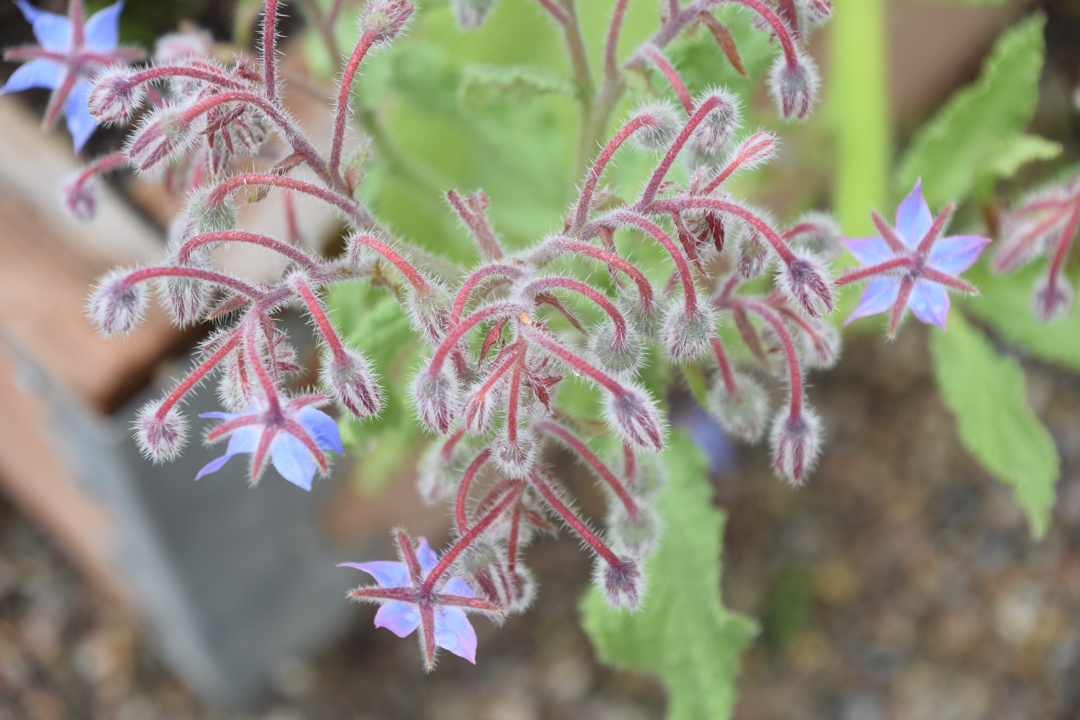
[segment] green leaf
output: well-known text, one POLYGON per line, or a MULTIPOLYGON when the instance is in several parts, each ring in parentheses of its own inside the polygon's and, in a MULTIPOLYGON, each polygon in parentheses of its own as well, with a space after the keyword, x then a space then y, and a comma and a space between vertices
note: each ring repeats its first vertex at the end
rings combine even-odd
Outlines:
POLYGON ((1059 459, 1051 436, 1027 404, 1023 371, 1016 360, 997 354, 985 336, 965 320, 962 314, 953 312, 947 333, 933 332, 932 347, 935 376, 945 402, 956 418, 961 442, 990 472, 1013 487, 1015 496, 1027 515, 1033 536, 1041 538, 1047 529, 1055 496, 1054 488, 1059 472, 1059 459))
POLYGON ((658 506, 666 527, 658 545, 647 565, 648 591, 643 608, 635 613, 613 610, 595 587, 582 600, 583 623, 602 660, 620 668, 656 673, 668 688, 668 720, 722 720, 729 717, 735 698, 734 680, 738 672, 740 653, 758 631, 754 621, 724 608, 720 599, 720 552, 724 515, 713 506, 704 457, 684 433, 674 433, 664 459, 669 479, 658 506))
POLYGON ((1041 323, 1034 320, 1032 313, 1032 298, 1035 284, 1046 268, 1039 264, 1026 267, 1005 276, 992 275, 985 263, 980 263, 965 275, 980 291, 980 296, 962 299, 965 309, 985 323, 1011 343, 1037 358, 1080 371, 1080 314, 1074 313, 1052 323, 1041 323))
POLYGON ((525 65, 501 66, 482 64, 470 64, 465 66, 461 83, 458 89, 458 100, 468 112, 475 113, 498 101, 509 103, 521 102, 545 95, 575 96, 574 84, 567 78, 551 69, 525 65))
POLYGON ((984 198, 989 195, 995 181, 1011 177, 1023 166, 1034 161, 1054 159, 1060 155, 1063 149, 1060 144, 1032 135, 1018 134, 992 143, 986 147, 975 171, 974 193, 977 198, 984 198))
POLYGON ((985 64, 977 82, 958 91, 916 135, 901 163, 897 179, 899 190, 903 191, 913 186, 918 176, 923 178, 924 195, 932 207, 965 198, 971 193, 980 160, 993 144, 1021 133, 1032 117, 1038 98, 1038 81, 1042 71, 1045 49, 1043 36, 1044 16, 1036 15, 1019 23, 1000 37, 985 64))

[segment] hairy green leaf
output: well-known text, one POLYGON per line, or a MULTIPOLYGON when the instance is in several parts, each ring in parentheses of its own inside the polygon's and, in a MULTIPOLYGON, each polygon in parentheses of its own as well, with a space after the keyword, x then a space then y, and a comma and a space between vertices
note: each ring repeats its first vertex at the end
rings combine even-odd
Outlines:
POLYGON ((617 611, 608 606, 600 590, 592 589, 582 601, 583 623, 602 660, 617 667, 655 673, 663 680, 668 692, 668 720, 722 720, 729 717, 734 701, 734 681, 739 669, 739 654, 758 631, 754 621, 724 608, 720 599, 720 552, 724 515, 712 505, 704 457, 684 433, 674 433, 664 459, 669 479, 658 506, 666 525, 660 543, 647 564, 648 592, 642 609, 635 613, 617 611))
POLYGON ((1054 488, 1059 472, 1059 459, 1051 436, 1027 404, 1024 375, 1018 361, 997 354, 986 337, 964 319, 961 313, 952 313, 948 333, 933 332, 932 344, 934 373, 945 402, 956 418, 961 443, 994 475, 1012 486, 1015 496, 1027 515, 1033 536, 1041 537, 1047 529, 1055 496, 1054 488))
POLYGON ((922 176, 924 195, 931 206, 939 206, 949 201, 966 198, 971 192, 978 170, 979 162, 992 144, 1015 136, 1023 130, 1032 117, 1038 97, 1038 82, 1042 69, 1045 51, 1043 35, 1044 17, 1038 14, 1021 22, 1000 36, 984 66, 980 78, 973 84, 958 91, 916 135, 901 163, 897 178, 899 191, 905 191, 913 186, 918 177, 922 176))
POLYGON ((462 79, 458 89, 458 99, 462 106, 471 113, 480 111, 495 102, 515 103, 546 95, 575 96, 574 85, 568 78, 550 69, 527 65, 501 66, 482 64, 470 64, 465 66, 462 79))
POLYGON ((1063 149, 1061 144, 1032 135, 1018 134, 992 143, 986 147, 975 171, 974 193, 977 198, 986 198, 990 193, 996 180, 1012 177, 1023 166, 1034 161, 1054 159, 1060 155, 1063 149))

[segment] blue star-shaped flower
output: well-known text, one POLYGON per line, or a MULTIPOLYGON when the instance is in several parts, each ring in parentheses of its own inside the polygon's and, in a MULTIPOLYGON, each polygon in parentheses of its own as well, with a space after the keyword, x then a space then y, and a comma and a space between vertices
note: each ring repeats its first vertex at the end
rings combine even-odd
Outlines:
POLYGON ((71 0, 67 17, 39 10, 24 0, 14 1, 33 29, 34 34, 40 45, 14 48, 5 52, 4 59, 28 61, 14 72, 0 90, 0 94, 12 93, 34 88, 48 88, 53 90, 45 115, 44 125, 51 128, 62 110, 76 150, 81 150, 98 125, 88 112, 88 100, 92 87, 89 78, 111 65, 141 59, 145 54, 139 49, 118 47, 119 35, 119 17, 123 7, 122 0, 86 18, 81 0, 71 0))
POLYGON ((845 273, 836 283, 840 285, 870 279, 857 308, 847 320, 845 325, 856 318, 892 310, 889 326, 889 337, 893 337, 905 310, 909 307, 920 321, 946 328, 946 318, 950 306, 949 289, 971 294, 977 294, 976 288, 956 277, 974 263, 990 240, 980 236, 961 236, 941 237, 954 206, 948 205, 935 220, 922 194, 921 179, 897 209, 895 231, 875 212, 871 214, 880 236, 864 238, 843 238, 844 245, 864 267, 845 273))
POLYGON ((225 455, 209 463, 199 471, 196 480, 219 470, 236 454, 253 453, 251 476, 253 483, 257 481, 268 454, 277 471, 287 480, 305 490, 310 490, 317 466, 324 474, 329 469, 324 451, 344 454, 339 431, 333 419, 311 405, 326 399, 317 395, 296 398, 282 402, 255 405, 248 413, 229 413, 217 412, 205 413, 200 416, 224 420, 208 434, 207 440, 212 442, 231 433, 225 455))
POLYGON ((484 600, 476 597, 468 583, 460 577, 452 577, 444 582, 439 581, 446 576, 446 568, 432 582, 429 577, 439 564, 439 559, 424 537, 420 537, 415 550, 403 532, 398 531, 397 540, 404 562, 378 561, 363 563, 343 563, 338 567, 352 567, 366 572, 376 580, 378 587, 362 587, 349 593, 356 599, 382 603, 374 622, 375 626, 387 628, 403 639, 419 628, 427 670, 433 667, 436 647, 441 647, 475 664, 477 638, 463 608, 479 611, 500 612, 499 608, 484 600))

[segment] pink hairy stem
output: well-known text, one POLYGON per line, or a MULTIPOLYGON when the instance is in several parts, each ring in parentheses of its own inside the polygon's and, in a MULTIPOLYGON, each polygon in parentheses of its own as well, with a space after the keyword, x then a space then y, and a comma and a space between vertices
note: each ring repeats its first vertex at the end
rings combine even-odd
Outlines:
POLYGON ((520 402, 521 380, 524 362, 524 352, 519 352, 514 358, 511 369, 511 373, 508 391, 506 414, 506 428, 508 443, 513 446, 518 446, 518 415, 520 402))
POLYGON ((255 301, 265 301, 281 293, 271 294, 263 291, 254 286, 227 275, 213 271, 184 267, 167 266, 146 268, 136 270, 125 276, 125 283, 129 285, 155 278, 170 277, 177 277, 198 280, 226 287, 255 301))
POLYGON ((994 267, 998 272, 1011 267, 1036 238, 1062 220, 1068 210, 1062 205, 1057 212, 1027 232, 1002 255, 994 260, 994 267))
POLYGON ((276 74, 276 50, 277 12, 278 0, 266 0, 264 13, 262 46, 262 77, 264 88, 264 94, 269 102, 274 103, 278 102, 278 90, 276 74))
POLYGON ((165 78, 184 77, 202 81, 223 88, 235 90, 251 90, 249 85, 223 73, 202 67, 187 65, 174 65, 172 66, 153 67, 141 71, 128 78, 127 83, 131 86, 154 81, 165 78))
POLYGON ((574 217, 568 232, 576 233, 586 222, 595 189, 604 170, 614 154, 631 135, 643 127, 655 127, 659 121, 652 115, 643 114, 632 118, 603 149, 591 168, 574 211, 574 217))
POLYGON ((270 249, 311 270, 318 270, 320 265, 317 260, 293 246, 268 236, 234 230, 205 233, 195 236, 184 242, 177 254, 177 262, 187 264, 193 251, 199 247, 220 242, 234 242, 254 244, 270 249))
MULTIPOLYGON (((474 210, 459 194, 456 190, 451 190, 446 193, 447 199, 458 216, 474 236, 485 260, 496 260, 502 258, 504 254, 498 239, 480 208, 474 210)), ((486 205, 486 196, 481 195, 486 205)))
POLYGON ((899 271, 912 269, 915 265, 915 260, 909 256, 895 258, 875 265, 860 268, 846 272, 834 283, 839 287, 878 275, 895 274, 899 271))
POLYGON ((342 343, 320 303, 305 281, 299 277, 293 277, 293 284, 305 304, 319 331, 327 343, 336 360, 340 361, 345 357, 346 353, 342 343))
POLYGON ((493 507, 464 534, 457 540, 423 581, 422 590, 429 592, 433 590, 440 577, 448 570, 460 554, 480 536, 520 495, 524 488, 524 483, 516 482, 514 487, 493 507))
POLYGON ((346 196, 304 181, 288 176, 273 174, 250 173, 231 177, 218 184, 208 197, 208 202, 215 204, 222 203, 226 195, 237 190, 249 187, 273 187, 282 188, 312 196, 320 199, 338 209, 360 224, 363 224, 364 212, 357 204, 346 196))
POLYGON ((713 335, 710 341, 714 354, 715 355, 727 395, 732 398, 738 398, 740 394, 733 371, 719 336, 713 335))
POLYGON ((468 530, 467 498, 471 483, 491 454, 491 449, 487 448, 482 451, 470 464, 466 470, 459 485, 455 507, 455 516, 458 533, 463 536, 468 530))
POLYGON ((421 273, 399 254, 383 242, 371 236, 362 234, 353 237, 349 244, 354 246, 359 245, 370 248, 381 255, 399 270, 418 294, 425 297, 432 292, 431 286, 421 273))
POLYGON ((103 174, 127 163, 127 155, 123 152, 116 152, 98 159, 91 162, 83 168, 75 178, 73 186, 77 188, 82 186, 91 176, 103 174))
POLYGON ((554 245, 564 251, 584 255, 601 261, 627 275, 636 284, 644 309, 648 312, 652 311, 654 303, 654 292, 651 284, 643 273, 636 267, 616 254, 608 250, 600 248, 585 242, 560 237, 553 241, 554 245))
POLYGON ((615 380, 575 354, 552 337, 530 327, 522 326, 521 331, 529 341, 554 355, 582 374, 587 375, 595 382, 614 395, 621 396, 625 393, 625 388, 615 380))
POLYGON ((228 339, 208 359, 203 362, 182 382, 169 394, 156 411, 155 416, 158 420, 162 420, 172 407, 188 392, 194 387, 226 357, 239 344, 239 336, 234 330, 228 339))
POLYGON ((344 180, 341 176, 340 165, 343 149, 345 132, 347 124, 352 85, 359 66, 365 56, 379 36, 377 32, 369 30, 361 36, 345 68, 339 89, 335 110, 335 123, 329 163, 330 172, 339 183, 344 184, 344 180))
POLYGON ((604 66, 605 78, 607 82, 615 82, 619 76, 619 70, 617 62, 617 51, 618 41, 627 8, 628 0, 617 0, 610 24, 606 39, 604 53, 604 66))
POLYGON ((537 472, 532 472, 529 477, 530 484, 535 488, 553 510, 609 565, 618 566, 621 562, 614 552, 609 548, 588 528, 586 524, 575 515, 571 509, 560 500, 557 494, 548 482, 537 472))
POLYGON ((682 283, 684 296, 686 314, 690 316, 697 311, 697 298, 696 289, 691 269, 686 259, 672 240, 661 228, 643 215, 633 211, 621 210, 610 214, 601 220, 607 223, 633 225, 645 231, 654 237, 668 252, 676 266, 682 283))
MULTIPOLYGON (((788 69, 793 69, 798 66, 798 57, 794 42, 783 20, 770 8, 760 0, 723 0, 725 1, 740 4, 756 12, 772 27, 784 54, 788 69)), ((719 0, 714 0, 710 4, 718 4, 719 0)))
POLYGON ((690 95, 674 67, 655 45, 648 44, 642 48, 641 52, 653 62, 668 81, 676 93, 682 105, 688 116, 692 115, 694 111, 693 101, 690 95))
POLYGON ((465 279, 456 297, 449 319, 449 325, 451 329, 458 323, 471 294, 478 284, 487 278, 494 276, 500 276, 508 278, 516 278, 521 276, 524 272, 520 267, 502 264, 483 265, 465 279))
POLYGON ((800 417, 802 413, 803 387, 800 363, 794 341, 783 321, 774 311, 771 307, 757 300, 749 298, 736 297, 730 299, 728 304, 756 314, 768 323, 776 334, 784 351, 789 369, 790 381, 790 417, 794 419, 800 417))
POLYGON ((445 359, 465 334, 477 324, 489 318, 503 316, 511 316, 525 310, 520 304, 509 302, 496 302, 481 308, 455 326, 449 333, 438 348, 433 356, 427 371, 433 375, 439 372, 445 359))
MULTIPOLYGON (((257 334, 261 324, 260 320, 265 311, 260 307, 255 307, 244 320, 244 347, 248 360, 248 364, 251 365, 264 392, 270 409, 276 415, 282 414, 276 386, 263 363, 258 351, 257 334)), ((273 355, 273 345, 267 348, 269 353, 273 355)))
POLYGON ((717 96, 711 96, 704 100, 690 118, 665 155, 660 164, 654 172, 646 188, 634 209, 640 212, 652 203, 667 173, 684 146, 695 130, 709 113, 725 102, 717 96))
POLYGON ((737 204, 711 197, 699 196, 688 196, 680 198, 656 201, 642 210, 651 213, 669 213, 673 211, 681 211, 697 209, 706 209, 713 210, 734 215, 752 226, 766 238, 783 261, 789 265, 797 259, 795 255, 780 236, 761 218, 749 210, 737 204))
POLYGON ((587 284, 570 278, 560 277, 542 277, 530 282, 522 288, 522 294, 532 297, 551 289, 564 289, 576 292, 592 301, 602 309, 611 319, 615 327, 614 343, 621 347, 627 340, 627 330, 625 318, 622 314, 608 298, 587 284))
POLYGON ((623 505, 630 519, 635 520, 640 516, 640 510, 630 494, 606 464, 601 461, 584 443, 565 427, 558 423, 548 420, 542 420, 533 427, 559 439, 577 453, 613 491, 623 505))

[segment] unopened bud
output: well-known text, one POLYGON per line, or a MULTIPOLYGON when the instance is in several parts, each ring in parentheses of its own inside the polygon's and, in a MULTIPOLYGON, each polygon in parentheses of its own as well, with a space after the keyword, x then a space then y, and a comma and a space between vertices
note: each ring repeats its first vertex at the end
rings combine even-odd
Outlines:
POLYGON ((775 154, 778 144, 776 137, 770 132, 758 132, 744 139, 732 155, 731 161, 738 161, 740 169, 749 170, 767 163, 775 154))
POLYGON ((624 441, 659 452, 663 446, 663 427, 656 409, 652 401, 645 392, 627 384, 620 392, 608 394, 605 405, 605 411, 609 422, 624 441))
POLYGON ((1040 279, 1036 286, 1033 297, 1034 313, 1037 319, 1044 324, 1060 318, 1072 307, 1073 295, 1071 287, 1066 279, 1060 274, 1055 277, 1044 277, 1040 279))
POLYGON ((664 315, 663 309, 655 299, 650 307, 645 306, 636 287, 629 287, 619 290, 615 300, 615 304, 631 326, 642 336, 648 338, 658 338, 663 325, 664 315))
POLYGON ((631 136, 631 142, 640 149, 652 152, 664 151, 670 146, 678 135, 683 123, 682 117, 673 105, 662 102, 658 102, 640 106, 633 116, 640 116, 644 115, 652 117, 656 122, 642 127, 631 136))
POLYGON ((165 414, 158 415, 164 401, 152 401, 143 407, 138 416, 135 425, 137 443, 142 454, 156 463, 174 459, 180 452, 186 443, 187 424, 185 419, 174 404, 165 414))
POLYGON ((830 214, 819 212, 809 212, 800 217, 792 226, 799 231, 792 237, 792 246, 802 248, 823 258, 832 258, 841 254, 844 248, 840 241, 841 231, 834 218, 830 214))
POLYGON ((760 276, 767 270, 773 259, 771 249, 763 237, 756 229, 747 227, 743 230, 735 246, 737 253, 735 260, 735 265, 740 275, 745 279, 749 280, 760 276))
POLYGON ((628 328, 621 343, 616 341, 617 335, 614 323, 606 322, 592 333, 589 342, 590 352, 602 369, 611 374, 622 376, 634 375, 640 366, 643 355, 642 343, 637 335, 628 328))
POLYGON ((635 516, 631 517, 625 505, 613 497, 607 518, 607 526, 613 541, 613 545, 617 551, 625 551, 628 555, 643 561, 654 547, 660 533, 660 523, 657 514, 650 508, 638 502, 635 516))
POLYGON ((96 286, 89 303, 88 311, 99 330, 106 336, 128 332, 141 321, 147 305, 146 292, 141 283, 129 282, 128 277, 131 271, 125 270, 116 270, 103 277, 96 286))
POLYGON ((480 380, 474 387, 467 397, 463 409, 463 418, 467 431, 474 434, 486 434, 492 429, 505 387, 504 381, 497 381, 487 390, 482 389, 486 381, 480 380))
POLYGON ((382 400, 378 385, 367 360, 357 351, 346 348, 341 354, 331 354, 324 366, 324 381, 341 406, 360 419, 378 414, 382 406, 382 400))
POLYGON ((658 455, 652 452, 646 452, 632 449, 632 462, 628 464, 624 448, 619 453, 617 459, 608 466, 619 469, 618 475, 623 479, 628 489, 637 497, 648 499, 656 497, 667 483, 666 469, 658 455))
POLYGON ((253 401, 252 384, 254 380, 244 362, 239 351, 235 351, 228 354, 223 363, 224 369, 218 387, 218 395, 224 407, 230 412, 240 412, 248 410, 251 406, 253 401))
POLYGON ((819 318, 831 312, 835 306, 833 291, 833 280, 824 263, 812 253, 802 250, 796 252, 796 257, 789 263, 780 267, 777 273, 777 283, 783 292, 810 316, 814 318, 819 318))
POLYGON ((826 321, 811 321, 813 333, 802 331, 804 366, 808 368, 828 369, 835 365, 840 355, 842 344, 842 338, 838 328, 826 321))
POLYGON ((820 25, 826 23, 831 17, 833 11, 831 0, 801 0, 801 4, 804 10, 808 23, 814 26, 820 25))
POLYGON ((800 53, 794 65, 790 67, 783 53, 778 56, 770 73, 770 87, 780 113, 786 120, 803 119, 808 115, 816 100, 820 81, 816 66, 810 58, 800 53))
POLYGON ((807 407, 803 407, 801 414, 793 417, 786 409, 778 414, 773 424, 771 435, 772 453, 774 468, 779 476, 794 485, 800 485, 816 464, 821 446, 821 424, 816 414, 807 407))
POLYGON ((375 0, 368 3, 361 15, 360 20, 361 34, 371 33, 375 35, 374 44, 383 44, 388 43, 404 30, 414 10, 414 4, 405 0, 375 0))
POLYGON ((436 343, 440 342, 445 333, 449 322, 451 303, 450 296, 443 287, 433 281, 428 280, 426 291, 422 292, 410 287, 408 293, 405 305, 405 309, 411 325, 416 332, 424 335, 430 340, 436 343))
POLYGON ((710 306, 700 303, 689 313, 684 305, 675 303, 671 306, 663 328, 663 343, 673 358, 686 360, 696 358, 708 350, 711 339, 715 334, 715 316, 710 306))
POLYGON ((211 188, 205 188, 192 195, 188 203, 186 210, 192 232, 198 234, 213 232, 222 232, 234 229, 236 225, 235 209, 228 195, 220 199, 214 199, 211 188))
POLYGON ((162 303, 169 311, 175 323, 180 327, 196 323, 201 320, 209 305, 209 298, 204 284, 197 280, 183 277, 169 277, 159 280, 159 296, 162 303))
POLYGON ((718 378, 709 391, 707 397, 706 409, 709 413, 727 433, 746 442, 755 442, 761 438, 767 425, 769 409, 769 398, 765 388, 751 378, 741 373, 734 373, 735 385, 734 393, 730 392, 722 378, 718 378))
POLYGON ((539 444, 533 433, 519 428, 513 439, 505 429, 491 441, 492 459, 496 466, 505 477, 510 478, 525 479, 534 468, 539 454, 539 444))
POLYGON ((127 122, 145 99, 146 93, 144 84, 130 82, 135 71, 125 66, 113 65, 92 79, 93 88, 88 99, 88 109, 92 117, 100 124, 127 122))
POLYGON ((131 136, 126 149, 130 163, 140 172, 147 172, 168 162, 184 154, 196 140, 198 136, 193 126, 183 118, 182 109, 166 105, 150 115, 131 136))
POLYGON ((698 98, 697 107, 710 97, 718 97, 721 101, 714 110, 704 117, 693 133, 693 141, 696 150, 703 155, 708 156, 721 150, 738 128, 741 121, 739 98, 725 89, 710 89, 698 98))
POLYGON ((645 580, 635 560, 629 557, 622 556, 613 564, 603 561, 599 561, 598 574, 607 601, 612 607, 636 610, 644 596, 645 588, 645 580))
POLYGON ((452 0, 452 6, 460 28, 464 30, 473 30, 481 26, 495 4, 495 0, 452 0))
POLYGON ((460 386, 457 377, 445 366, 434 373, 428 368, 422 369, 416 376, 413 383, 413 394, 419 419, 431 431, 442 435, 448 432, 456 416, 458 408, 460 386))

